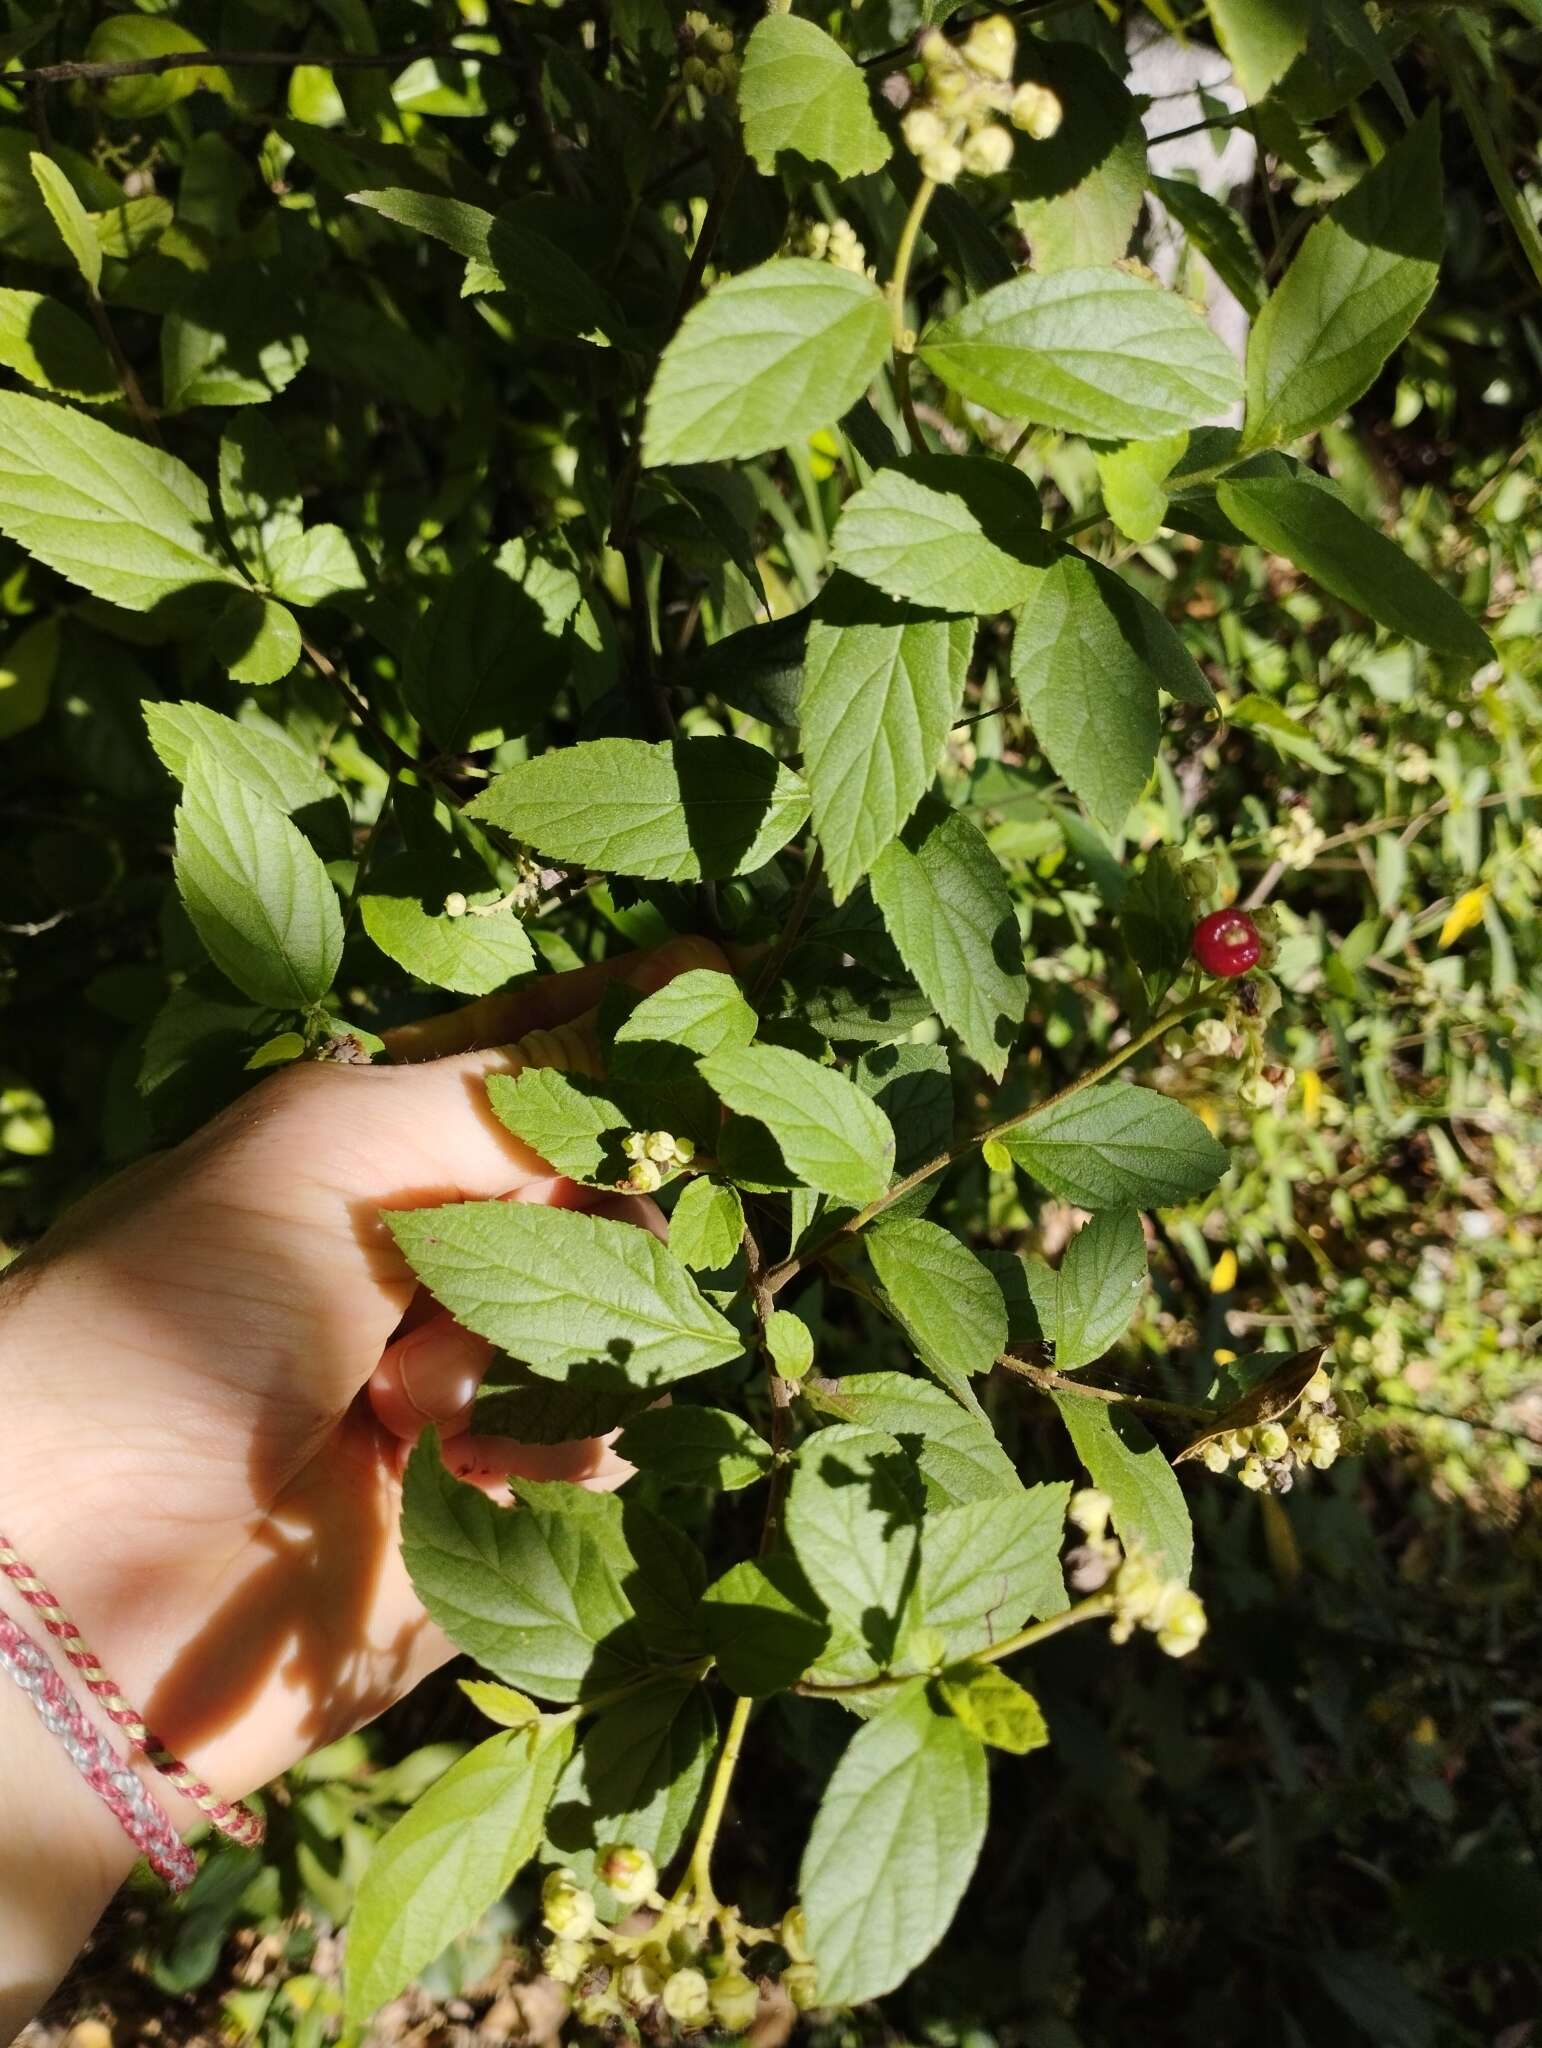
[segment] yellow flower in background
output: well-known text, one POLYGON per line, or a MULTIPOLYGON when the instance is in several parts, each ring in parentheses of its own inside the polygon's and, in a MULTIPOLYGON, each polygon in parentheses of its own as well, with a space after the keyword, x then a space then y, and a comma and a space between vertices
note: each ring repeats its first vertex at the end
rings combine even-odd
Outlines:
POLYGON ((840 446, 835 437, 829 430, 820 430, 809 437, 808 445, 811 473, 816 481, 823 482, 835 472, 840 460, 840 446))
POLYGON ((1234 1287, 1238 1273, 1238 1261, 1234 1250, 1228 1247, 1215 1262, 1210 1278, 1210 1290, 1212 1294, 1220 1294, 1228 1292, 1234 1287))
POLYGON ((1456 900, 1441 926, 1438 941, 1439 948, 1445 949, 1482 921, 1489 894, 1488 884, 1484 884, 1465 892, 1456 900))
POLYGON ((1321 1076, 1315 1069, 1305 1069, 1300 1077, 1303 1112, 1308 1123, 1315 1123, 1319 1117, 1323 1090, 1321 1076))

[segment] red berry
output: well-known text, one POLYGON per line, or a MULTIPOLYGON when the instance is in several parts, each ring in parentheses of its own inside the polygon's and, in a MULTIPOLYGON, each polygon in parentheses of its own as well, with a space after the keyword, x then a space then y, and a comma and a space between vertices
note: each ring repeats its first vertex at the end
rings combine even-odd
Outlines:
POLYGON ((1253 920, 1246 912, 1236 909, 1224 909, 1210 913, 1194 927, 1191 950, 1200 965, 1208 974, 1221 978, 1233 978, 1245 974, 1259 962, 1263 949, 1261 937, 1253 920))

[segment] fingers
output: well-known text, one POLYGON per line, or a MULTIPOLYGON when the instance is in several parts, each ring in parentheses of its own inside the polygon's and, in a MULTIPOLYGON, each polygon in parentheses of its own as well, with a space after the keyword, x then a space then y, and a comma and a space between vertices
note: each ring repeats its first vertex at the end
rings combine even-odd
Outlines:
POLYGON ((442 1452, 448 1469, 460 1478, 489 1492, 500 1492, 512 1478, 580 1484, 589 1490, 614 1491, 633 1475, 635 1468, 613 1449, 618 1430, 603 1436, 548 1446, 522 1444, 505 1437, 463 1435, 445 1440, 442 1452))

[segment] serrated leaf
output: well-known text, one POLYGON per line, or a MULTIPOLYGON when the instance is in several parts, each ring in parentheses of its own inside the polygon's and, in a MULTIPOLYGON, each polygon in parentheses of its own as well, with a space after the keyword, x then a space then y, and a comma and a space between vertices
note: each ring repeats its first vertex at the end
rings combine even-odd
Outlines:
POLYGON ((611 1365, 617 1384, 657 1388, 739 1357, 743 1347, 733 1327, 707 1302, 685 1268, 649 1232, 623 1222, 534 1205, 491 1201, 450 1204, 439 1208, 384 1212, 386 1221, 414 1272, 457 1320, 548 1377, 561 1378, 573 1368, 611 1365))
MULTIPOLYGON (((127 74, 107 78, 96 87, 107 113, 116 119, 133 120, 157 114, 196 91, 209 90, 233 98, 231 82, 224 69, 212 62, 206 66, 182 66, 157 73, 127 74)), ((85 55, 88 62, 119 64, 202 51, 207 47, 187 29, 162 16, 126 13, 108 16, 97 25, 87 42, 85 55)))
POLYGON ((972 1735, 985 1744, 1016 1755, 1025 1754, 1050 1742, 1042 1711, 1033 1695, 1000 1669, 990 1664, 962 1664, 940 1674, 936 1691, 948 1709, 972 1735))
POLYGON ((1105 509, 1122 534, 1141 545, 1153 539, 1164 524, 1168 499, 1164 485, 1169 472, 1186 452, 1189 436, 1186 431, 1149 441, 1119 443, 1095 451, 1105 509))
POLYGON ((89 403, 105 403, 120 396, 116 375, 103 344, 79 316, 45 295, 27 290, 0 289, 0 363, 43 390, 89 403))
POLYGON ((871 887, 890 937, 944 1023, 958 1034, 969 1054, 995 1079, 1002 1075, 1027 1007, 1028 990, 1017 921, 1005 875, 981 832, 966 818, 929 799, 873 864, 871 887))
POLYGON ((232 588, 209 629, 208 642, 210 650, 235 681, 263 685, 278 681, 292 671, 303 649, 298 624, 285 606, 254 591, 238 586, 232 588))
POLYGON ((467 810, 469 815, 501 828, 548 857, 653 881, 724 879, 762 865, 793 837, 807 818, 809 798, 800 779, 768 753, 736 738, 703 737, 653 744, 627 739, 601 739, 546 753, 499 776, 467 810))
POLYGON ((1001 1292, 993 1276, 951 1232, 920 1217, 884 1223, 868 1231, 862 1239, 883 1288, 923 1357, 932 1356, 967 1376, 989 1371, 1007 1343, 1007 1315, 1001 1292))
POLYGON ((693 1271, 715 1272, 730 1265, 742 1245, 745 1219, 742 1202, 736 1189, 699 1176, 688 1182, 670 1215, 670 1249, 693 1271))
POLYGON ((1026 41, 1022 57, 1029 77, 1053 90, 1075 117, 1063 120, 1055 135, 1018 149, 1013 169, 1014 219, 1031 244, 1033 269, 1040 272, 1112 263, 1125 255, 1140 212, 1146 181, 1146 142, 1137 101, 1096 51, 1079 43, 1026 41))
POLYGON ((303 536, 302 497, 297 473, 286 443, 263 414, 249 410, 233 419, 222 432, 219 449, 219 497, 230 539, 258 582, 270 582, 273 552, 303 536))
POLYGON ((1220 480, 1215 494, 1221 510, 1250 539, 1295 563, 1327 590, 1397 634, 1471 663, 1487 661, 1493 652, 1483 631, 1452 597, 1396 545, 1357 516, 1328 481, 1278 455, 1262 455, 1220 480))
POLYGON ((475 561, 441 588, 408 639, 403 666, 403 691, 408 707, 440 749, 453 753, 477 751, 531 730, 549 710, 554 693, 572 665, 568 625, 582 597, 577 575, 514 541, 492 558, 475 561))
POLYGON ((310 813, 338 805, 338 790, 313 757, 305 752, 280 725, 268 720, 236 720, 193 702, 158 703, 148 700, 141 706, 151 744, 167 771, 179 781, 184 780, 194 755, 203 750, 258 796, 287 814, 310 813))
POLYGON ((650 1390, 636 1388, 621 1380, 610 1365, 574 1369, 560 1382, 534 1373, 502 1352, 494 1357, 476 1394, 470 1428, 473 1434, 504 1436, 522 1444, 565 1444, 604 1434, 625 1424, 654 1398, 650 1390))
POLYGON ((278 538, 269 559, 269 576, 276 595, 290 603, 312 607, 344 592, 364 589, 368 581, 354 543, 341 527, 324 523, 306 529, 303 533, 278 538))
POLYGON ((1077 1232, 1056 1270, 1037 1260, 1028 1263, 1029 1284, 1044 1339, 1055 1344, 1055 1365, 1060 1370, 1073 1371, 1101 1357, 1123 1334, 1134 1314, 1147 1278, 1146 1245, 1138 1214, 1134 1209, 1106 1209, 1077 1232))
POLYGON ((1238 82, 1250 103, 1261 99, 1280 81, 1306 46, 1313 18, 1310 0, 1209 0, 1209 10, 1216 35, 1232 64, 1238 82))
POLYGON ((814 1340, 807 1324, 792 1310, 775 1310, 766 1319, 764 1327, 765 1346, 773 1366, 783 1379, 799 1381, 807 1374, 814 1361, 814 1340))
POLYGON ((1015 1162, 1060 1198, 1087 1209, 1159 1207, 1192 1199, 1213 1189, 1229 1166, 1229 1156, 1192 1111, 1152 1090, 1128 1083, 1112 1082, 1092 1086, 1042 1110, 999 1134, 1015 1162))
POLYGON ((232 580, 208 543, 212 525, 208 496, 200 480, 181 461, 86 416, 25 395, 0 392, 0 528, 33 556, 97 596, 134 611, 148 611, 194 586, 232 580))
POLYGON ((700 1686, 658 1685, 599 1714, 556 1787, 547 1821, 547 1839, 556 1856, 574 1871, 580 1883, 593 1884, 595 1858, 609 1843, 620 1842, 641 1848, 662 1867, 676 1855, 690 1826, 717 1743, 718 1731, 710 1701, 700 1686))
POLYGON ((1037 491, 1025 474, 986 457, 926 455, 882 469, 844 505, 832 542, 838 567, 896 599, 949 612, 990 613, 1010 608, 1026 599, 1036 581, 1032 565, 1047 558, 1037 491))
POLYGON ((863 73, 837 42, 812 22, 786 13, 767 15, 757 24, 746 46, 737 92, 746 148, 766 176, 774 175, 779 151, 793 151, 810 163, 827 165, 839 179, 879 171, 890 157, 890 145, 873 114, 863 73))
POLYGON ((921 1490, 916 1469, 893 1437, 865 1428, 836 1424, 819 1431, 801 1447, 784 1511, 787 1536, 801 1569, 830 1614, 864 1645, 880 1669, 891 1661, 915 1592, 920 1561, 921 1490))
POLYGON ((1204 255, 1221 281, 1252 318, 1257 316, 1265 296, 1264 267, 1257 246, 1241 215, 1187 178, 1151 177, 1150 189, 1182 228, 1190 243, 1204 255))
POLYGON ((364 928, 376 945, 410 975, 434 987, 474 996, 489 993, 536 966, 534 949, 524 925, 510 905, 479 915, 476 894, 494 895, 486 869, 472 857, 406 852, 371 865, 358 908, 364 928), (443 907, 452 891, 472 898, 466 913, 451 918, 443 907))
POLYGON ((1366 391, 1390 354, 1406 336, 1434 289, 1445 242, 1438 113, 1434 107, 1310 230, 1252 328, 1248 346, 1245 448, 1292 440, 1330 421, 1366 391))
POLYGON ((950 388, 1007 416, 1108 440, 1150 438, 1203 423, 1227 410, 1241 395, 1241 375, 1230 351, 1179 297, 1119 270, 1078 267, 1046 275, 1025 273, 966 303, 956 314, 926 330, 918 350, 922 360, 950 388))
MULTIPOLYGON (((727 1048, 700 1064, 703 1079, 735 1114, 761 1125, 770 1136, 777 1156, 772 1165, 806 1185, 859 1205, 877 1198, 887 1188, 894 1154, 894 1134, 880 1110, 845 1076, 785 1047, 755 1045, 727 1048)), ((736 1144, 733 1124, 725 1128, 720 1156, 730 1174, 746 1148, 736 1144)), ((762 1177, 762 1161, 756 1159, 754 1177, 762 1177)))
POLYGON ((187 274, 177 289, 176 301, 162 324, 160 338, 162 410, 170 414, 204 406, 264 405, 290 385, 309 359, 310 342, 301 309, 281 287, 279 277, 262 266, 244 264, 187 274))
POLYGON ((572 1505, 572 1512, 554 1512, 536 1490, 516 1508, 496 1506, 483 1491, 454 1479, 443 1465, 436 1434, 430 1430, 411 1453, 403 1483, 402 1552, 413 1586, 428 1613, 459 1647, 496 1676, 541 1698, 567 1703, 637 1675, 645 1656, 624 1583, 635 1567, 623 1535, 621 1502, 613 1495, 585 1494, 569 1486, 543 1490, 572 1505))
POLYGON ((478 1710, 501 1726, 507 1728, 520 1728, 539 1718, 539 1709, 534 1703, 516 1689, 492 1681, 463 1678, 457 1681, 459 1688, 478 1710))
POLYGON ((103 259, 100 243, 92 220, 67 176, 47 155, 34 151, 31 156, 31 170, 47 210, 89 291, 94 294, 99 291, 103 259))
POLYGON ((924 1482, 928 1505, 950 1506, 1022 1490, 1013 1465, 983 1417, 970 1413, 946 1392, 922 1378, 896 1372, 865 1372, 839 1379, 810 1384, 806 1391, 816 1406, 844 1420, 892 1435, 916 1464, 924 1482))
POLYGON ((664 353, 649 396, 643 458, 649 466, 752 456, 796 442, 839 418, 861 397, 889 352, 889 314, 882 295, 872 281, 833 266, 804 259, 777 258, 719 284, 690 311, 664 353))
POLYGON ((649 1409, 628 1424, 616 1448, 621 1456, 673 1484, 705 1486, 724 1491, 737 1490, 754 1483, 771 1469, 772 1457, 768 1444, 742 1418, 722 1409, 680 1405, 649 1409))
POLYGON ((1028 1619, 1062 1612, 1068 1603, 1059 1556, 1070 1485, 1058 1481, 928 1512, 922 1532, 920 1609, 923 1624, 943 1632, 950 1657, 970 1654, 1017 1631, 1028 1619))
MULTIPOLYGON (((894 1130, 896 1139, 895 1174, 898 1179, 944 1152, 952 1133, 954 1118, 951 1068, 946 1050, 938 1045, 890 1045, 865 1053, 852 1068, 852 1079, 876 1102, 894 1130)), ((904 1197, 887 1212, 892 1216, 913 1213, 905 1207, 910 1198, 904 1197)), ((930 1182, 913 1191, 924 1202, 935 1190, 930 1182)))
POLYGON ((1195 912, 1181 873, 1181 860, 1175 849, 1158 847, 1147 857, 1144 867, 1132 879, 1117 912, 1120 930, 1135 962, 1145 978, 1151 999, 1156 1001, 1188 963, 1195 912))
POLYGON ((731 976, 717 970, 693 968, 638 1002, 615 1032, 616 1043, 661 1041, 685 1047, 698 1055, 709 1056, 722 1049, 750 1044, 758 1027, 758 1018, 731 976))
POLYGON ((800 705, 805 771, 812 801, 814 827, 825 856, 827 877, 837 903, 843 900, 908 820, 931 782, 961 701, 974 635, 973 621, 941 617, 898 604, 846 578, 838 578, 825 591, 808 635, 804 684, 800 705))
POLYGON ((792 1556, 783 1552, 739 1563, 706 1589, 702 1601, 702 1620, 708 1644, 716 1660, 716 1675, 729 1690, 742 1697, 761 1698, 786 1690, 817 1662, 831 1635, 824 1608, 792 1556))
POLYGON ((514 1729, 493 1736, 450 1767, 380 1841, 362 1878, 350 1918, 346 1974, 346 2015, 351 2028, 360 2028, 378 2008, 397 1994, 500 1897, 538 1847, 546 1807, 572 1746, 573 1729, 567 1725, 551 1729, 514 1729))
POLYGON ((880 1996, 900 1983, 941 1941, 964 1893, 984 1840, 988 1797, 984 1750, 955 1718, 934 1714, 922 1688, 904 1694, 853 1738, 827 1786, 802 1860, 798 1893, 805 1912, 810 1950, 818 1959, 820 1997, 832 2005, 847 2006, 880 1996))
POLYGON ((1110 1497, 1113 1526, 1126 1548, 1138 1547, 1154 1560, 1161 1559, 1168 1575, 1186 1583, 1192 1566, 1192 1525, 1180 1485, 1169 1461, 1146 1427, 1122 1404, 1112 1404, 1070 1393, 1052 1395, 1080 1458, 1095 1486, 1110 1497))
POLYGON ((322 861, 289 819, 200 745, 188 760, 176 827, 175 874, 184 906, 212 960, 235 986, 255 1001, 281 1011, 310 1008, 329 992, 341 959, 344 926, 336 894, 322 861))

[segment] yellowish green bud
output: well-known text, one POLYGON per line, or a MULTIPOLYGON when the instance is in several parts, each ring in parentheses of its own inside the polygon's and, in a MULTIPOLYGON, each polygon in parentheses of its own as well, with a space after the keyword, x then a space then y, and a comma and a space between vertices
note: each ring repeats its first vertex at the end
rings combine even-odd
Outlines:
POLYGON ((631 1132, 624 1139, 622 1149, 628 1160, 637 1161, 644 1159, 647 1155, 648 1134, 639 1132, 631 1132))
POLYGON ((681 2026, 699 2026, 711 2016, 711 2003, 707 1980, 698 1969, 686 1967, 674 1972, 663 1986, 662 2001, 667 2014, 681 2026))
POLYGON ((950 143, 942 143, 923 153, 920 160, 923 174, 935 184, 946 186, 955 182, 963 170, 964 161, 961 149, 950 143))
POLYGON ((698 56, 692 55, 684 60, 682 67, 682 78, 686 84, 703 87, 707 73, 707 67, 703 59, 698 56))
POLYGON ((688 1165, 693 1161, 697 1149, 694 1141, 686 1137, 676 1137, 673 1142, 674 1158, 679 1165, 688 1165))
POLYGON ((463 892, 455 890, 448 893, 444 899, 443 912, 447 917, 458 918, 465 916, 469 907, 467 898, 463 892))
POLYGON ((1221 1057, 1229 1053, 1233 1036, 1225 1022, 1217 1018, 1205 1018, 1195 1026, 1194 1039, 1196 1050, 1208 1057, 1221 1057))
POLYGON ((597 1873, 622 1906, 632 1907, 645 1903, 657 1887, 657 1870, 653 1857, 642 1849, 626 1844, 614 1844, 603 1850, 597 1866, 597 1873))
POLYGON ((662 1184, 663 1176, 658 1165, 651 1159, 643 1158, 638 1160, 630 1167, 627 1177, 628 1183, 635 1193, 653 1194, 662 1184))
POLYGON ((709 1993, 712 2012, 718 2023, 731 2033, 744 2032, 754 2023, 759 2005, 759 1995, 756 1985, 740 1971, 731 1971, 713 1981, 709 1993))
POLYGON ((1249 1108, 1262 1111, 1274 1103, 1275 1093, 1273 1086, 1260 1075, 1249 1078, 1243 1082, 1239 1090, 1240 1099, 1249 1108))
POLYGON ((726 70, 722 64, 707 67, 700 82, 702 90, 710 97, 720 96, 727 89, 729 82, 726 70))
POLYGON ((1277 1460, 1285 1456, 1291 1446, 1287 1430, 1279 1422, 1260 1425, 1254 1432, 1254 1441, 1260 1455, 1267 1460, 1277 1460))
POLYGON ((968 62, 988 77, 1003 82, 1010 80, 1016 59, 1017 41, 1016 31, 1010 19, 1003 15, 997 14, 975 21, 963 46, 963 53, 968 62))
POLYGON ((566 1938, 559 1938, 548 1944, 542 1954, 542 1966, 546 1975, 558 1983, 570 1987, 576 1985, 588 1967, 594 1949, 590 1942, 566 1938))
POLYGON ((1214 1439, 1205 1446, 1202 1454, 1205 1465, 1212 1473, 1223 1473, 1229 1469, 1231 1462, 1223 1439, 1214 1439))
POLYGON ((984 177, 1001 174, 1010 167, 1013 154, 1012 137, 1007 129, 994 122, 967 138, 962 149, 964 168, 972 175, 984 177))
POLYGON ((664 1131, 656 1131, 646 1135, 644 1146, 644 1156, 661 1165, 671 1163, 675 1156, 675 1141, 672 1134, 664 1131))
POLYGON ((812 1960, 807 1945, 806 1922, 803 1910, 800 1906, 794 1906, 784 1914, 777 1931, 777 1939, 793 1963, 807 1963, 812 1960))
POLYGON ((1198 1595, 1188 1588, 1172 1591, 1159 1618, 1156 1634, 1159 1647, 1170 1656, 1179 1657, 1189 1654, 1197 1645, 1205 1633, 1208 1625, 1203 1604, 1198 1595))
POLYGON ((1301 1399, 1303 1406, 1324 1406, 1333 1396, 1333 1387, 1331 1377, 1326 1369, 1320 1366, 1304 1388, 1301 1399))
POLYGON ((716 26, 709 29, 704 38, 709 48, 721 55, 732 53, 734 46, 734 36, 732 30, 723 26, 716 26))
POLYGON ((1091 1541, 1103 1539, 1112 1510, 1112 1503, 1108 1495, 1098 1489, 1089 1487, 1079 1489, 1072 1494, 1067 1511, 1068 1520, 1091 1541))
POLYGON ((783 1972, 780 1981, 795 2009, 801 2012, 813 2009, 818 2004, 818 1986, 817 1971, 810 1962, 794 1963, 783 1972))
POLYGON ((1058 96, 1048 88, 1032 82, 1025 82, 1017 87, 1013 97, 1010 116, 1013 126, 1039 141, 1050 139, 1059 129, 1063 116, 1063 108, 1058 96))
POLYGON ((578 1884, 572 1870, 560 1869, 548 1874, 542 1886, 543 1919, 551 1932, 577 1943, 591 1933, 598 1922, 592 1895, 578 1884))
POLYGON ((1263 1461, 1255 1454, 1250 1454, 1243 1462, 1238 1474, 1241 1484, 1249 1490, 1256 1491, 1266 1490, 1270 1483, 1270 1478, 1263 1461))
POLYGON ((906 144, 912 153, 919 156, 947 141, 947 128, 936 112, 925 106, 915 106, 906 113, 901 124, 906 144))
POLYGON ((638 1959, 625 1964, 617 1975, 616 1988, 622 2003, 634 2012, 645 2011, 659 1998, 663 1980, 661 1973, 649 1962, 638 1959))

